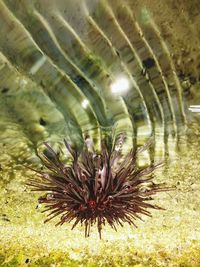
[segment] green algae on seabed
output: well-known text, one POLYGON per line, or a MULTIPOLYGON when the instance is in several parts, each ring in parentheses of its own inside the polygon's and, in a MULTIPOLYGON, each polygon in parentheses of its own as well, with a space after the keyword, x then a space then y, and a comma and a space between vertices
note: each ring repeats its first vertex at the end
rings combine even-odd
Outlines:
POLYGON ((84 239, 83 228, 79 227, 71 232, 71 225, 65 225, 55 228, 56 218, 52 223, 44 224, 45 215, 41 213, 41 208, 36 207, 38 194, 31 193, 25 185, 25 181, 33 174, 30 171, 23 169, 18 165, 13 171, 11 181, 8 176, 8 169, 2 164, 1 178, 0 183, 1 187, 0 194, 1 203, 0 208, 0 266, 86 266, 120 266, 155 267, 159 266, 176 267, 200 267, 200 227, 199 223, 200 211, 200 201, 199 197, 200 185, 199 177, 200 169, 200 155, 196 152, 199 145, 199 132, 197 131, 193 139, 189 138, 193 143, 186 145, 182 152, 169 162, 164 172, 157 172, 155 178, 158 182, 167 181, 169 185, 176 184, 177 190, 167 193, 162 193, 157 196, 155 203, 165 208, 167 211, 152 211, 153 218, 145 218, 145 222, 137 222, 138 230, 126 225, 122 228, 119 228, 117 233, 108 227, 103 228, 103 240, 99 241, 96 229, 92 229, 91 237, 84 239))

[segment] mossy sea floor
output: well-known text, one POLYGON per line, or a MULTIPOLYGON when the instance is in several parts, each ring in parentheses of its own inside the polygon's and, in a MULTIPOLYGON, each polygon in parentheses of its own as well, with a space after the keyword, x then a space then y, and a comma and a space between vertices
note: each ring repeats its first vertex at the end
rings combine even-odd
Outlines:
MULTIPOLYGON (((84 238, 84 229, 78 226, 74 231, 70 231, 71 225, 64 225, 61 227, 54 227, 56 220, 43 225, 45 214, 41 213, 42 208, 36 208, 38 195, 40 194, 31 193, 25 185, 26 179, 34 174, 24 169, 20 165, 16 165, 11 170, 8 166, 14 164, 7 159, 5 164, 1 164, 1 178, 0 182, 1 186, 0 195, 1 202, 0 211, 0 266, 97 266, 133 266, 137 267, 158 266, 173 266, 196 267, 200 266, 200 200, 199 196, 200 188, 200 178, 199 180, 200 166, 199 161, 200 159, 198 138, 199 134, 196 132, 197 135, 181 148, 182 152, 175 154, 174 158, 168 163, 163 171, 156 172, 156 181, 164 181, 171 185, 177 185, 174 191, 159 194, 155 197, 156 203, 165 208, 165 211, 152 211, 153 218, 145 218, 144 222, 137 221, 138 228, 131 227, 125 224, 123 228, 119 228, 117 233, 108 227, 103 228, 103 239, 99 240, 97 231, 94 226, 90 238, 84 238)), ((6 148, 1 144, 1 151, 5 152, 6 148)))

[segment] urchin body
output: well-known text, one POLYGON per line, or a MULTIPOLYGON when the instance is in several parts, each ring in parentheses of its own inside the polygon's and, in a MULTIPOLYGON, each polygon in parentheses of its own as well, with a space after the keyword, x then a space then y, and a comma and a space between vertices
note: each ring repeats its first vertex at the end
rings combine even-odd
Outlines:
POLYGON ((61 225, 73 221, 72 230, 78 223, 85 224, 85 236, 89 236, 91 226, 97 224, 99 235, 101 239, 102 226, 107 222, 111 227, 117 230, 116 225, 122 225, 127 222, 131 225, 135 225, 134 221, 138 218, 141 219, 140 214, 151 216, 147 208, 160 209, 162 208, 149 203, 155 193, 168 190, 162 185, 153 183, 151 174, 160 164, 150 166, 141 169, 137 167, 136 160, 139 152, 147 147, 144 146, 141 150, 135 151, 131 150, 126 156, 121 155, 121 150, 116 148, 110 149, 106 142, 102 142, 101 153, 94 152, 94 150, 90 151, 86 145, 80 154, 65 141, 66 147, 72 155, 72 164, 68 167, 60 160, 58 156, 50 146, 46 144, 47 149, 53 156, 51 159, 44 155, 41 158, 42 162, 46 168, 46 171, 36 171, 38 176, 37 180, 31 179, 28 184, 32 187, 34 191, 43 191, 47 193, 45 196, 39 198, 39 203, 45 203, 46 207, 45 211, 49 211, 48 217, 45 222, 46 222, 59 215, 61 220, 56 225, 61 225))

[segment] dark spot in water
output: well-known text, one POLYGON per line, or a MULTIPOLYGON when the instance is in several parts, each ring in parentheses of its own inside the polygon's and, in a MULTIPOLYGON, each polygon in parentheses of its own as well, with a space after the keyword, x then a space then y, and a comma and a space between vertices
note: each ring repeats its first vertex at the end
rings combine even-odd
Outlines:
POLYGON ((3 169, 0 163, 0 171, 4 170, 3 169))
POLYGON ((47 122, 46 124, 46 121, 42 118, 41 117, 39 121, 40 125, 45 126, 46 126, 47 122))
POLYGON ((120 54, 118 50, 115 50, 118 57, 120 57, 120 54))
POLYGON ((45 85, 43 81, 41 79, 40 84, 40 86, 44 88, 45 88, 45 85))
POLYGON ((52 152, 48 149, 45 148, 43 151, 43 153, 46 157, 50 159, 54 159, 55 157, 53 153, 54 152, 52 152))
POLYGON ((6 214, 3 214, 2 219, 2 220, 6 222, 10 222, 10 219, 8 219, 6 214))
POLYGON ((189 74, 189 77, 190 83, 194 85, 195 84, 197 80, 196 77, 192 76, 192 74, 189 74))
POLYGON ((25 261, 26 264, 30 262, 30 259, 28 257, 25 261))
POLYGON ((148 58, 142 61, 144 67, 148 69, 153 67, 155 64, 155 62, 153 58, 148 58))
POLYGON ((7 93, 9 90, 9 88, 5 88, 7 87, 4 88, 0 91, 3 93, 7 93))
POLYGON ((51 150, 50 150, 46 148, 43 150, 43 153, 47 158, 51 160, 55 160, 55 158, 56 156, 59 156, 59 152, 56 153, 56 155, 55 157, 55 155, 51 150))
POLYGON ((181 71, 180 71, 178 72, 177 73, 178 77, 181 79, 185 79, 186 75, 181 71))
POLYGON ((83 86, 86 82, 85 78, 79 75, 76 76, 76 77, 72 79, 76 85, 80 86, 79 87, 83 86))

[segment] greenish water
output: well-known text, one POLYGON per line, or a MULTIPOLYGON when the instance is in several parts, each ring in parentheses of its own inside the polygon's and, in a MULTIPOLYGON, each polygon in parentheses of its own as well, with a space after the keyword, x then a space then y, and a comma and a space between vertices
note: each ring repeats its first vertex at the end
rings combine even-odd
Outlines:
MULTIPOLYGON (((84 238, 84 230, 81 226, 71 232, 70 225, 64 225, 61 227, 55 227, 56 219, 44 225, 45 214, 41 213, 42 208, 37 205, 37 198, 40 194, 30 192, 30 190, 25 184, 28 178, 33 177, 33 173, 25 169, 19 164, 14 164, 10 161, 10 167, 7 161, 3 161, 1 173, 1 187, 0 196, 1 200, 0 213, 0 258, 1 266, 199 266, 200 262, 200 253, 199 249, 200 243, 200 227, 199 223, 200 209, 200 202, 199 198, 200 182, 199 177, 200 167, 199 162, 200 156, 197 148, 199 145, 199 134, 196 128, 196 135, 190 138, 187 143, 182 142, 182 152, 174 152, 174 157, 168 160, 164 168, 156 172, 155 181, 160 182, 165 182, 169 185, 177 186, 173 191, 158 194, 155 198, 155 203, 166 209, 163 211, 152 211, 152 218, 144 218, 144 222, 137 222, 138 228, 131 227, 125 224, 123 228, 119 228, 117 233, 112 230, 108 227, 103 227, 103 239, 99 241, 97 230, 93 227, 90 238, 84 238)), ((3 145, 2 149, 7 149, 3 145)))
MULTIPOLYGON (((0 0, 0 171, 0 267, 28 266, 63 267, 67 266, 94 267, 98 266, 173 267, 200 267, 200 177, 200 118, 199 107, 200 103, 199 64, 199 35, 200 5, 198 0, 173 2, 174 1, 90 0, 48 0, 22 1, 0 0), (125 155, 132 147, 141 146, 151 137, 154 142, 150 149, 138 157, 138 165, 146 165, 159 161, 165 162, 163 168, 155 172, 155 182, 164 182, 175 190, 156 194, 154 202, 166 210, 152 212, 152 218, 144 218, 144 222, 138 221, 136 228, 125 225, 116 232, 105 225, 101 241, 94 226, 89 238, 84 238, 84 230, 81 226, 71 231, 71 225, 65 224, 60 227, 55 227, 56 219, 46 224, 42 223, 46 217, 37 201, 40 194, 31 192, 26 183, 29 178, 34 178, 35 174, 24 166, 42 167, 36 153, 43 153, 45 140, 57 151, 63 148, 64 137, 81 150, 86 137, 90 136, 96 150, 100 151, 100 141, 102 137, 110 134, 117 138, 124 133, 126 137, 122 151, 125 155)), ((64 155, 60 153, 62 160, 64 155)))

